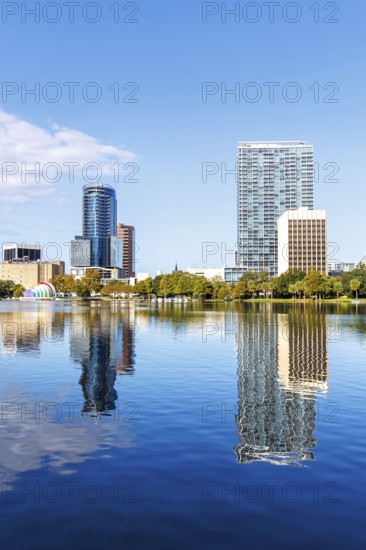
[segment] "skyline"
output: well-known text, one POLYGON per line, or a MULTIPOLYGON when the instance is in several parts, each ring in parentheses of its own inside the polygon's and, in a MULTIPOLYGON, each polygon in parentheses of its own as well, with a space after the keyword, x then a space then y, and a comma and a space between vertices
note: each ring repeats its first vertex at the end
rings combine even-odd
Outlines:
MULTIPOLYGON (((352 2, 341 4, 337 24, 315 23, 308 8, 299 23, 291 24, 280 18, 269 24, 264 17, 255 24, 229 19, 223 24, 219 14, 202 20, 201 5, 190 1, 172 10, 163 2, 154 5, 142 0, 137 23, 116 25, 106 17, 94 26, 76 18, 72 25, 64 18, 57 24, 25 22, 19 39, 19 48, 27 52, 27 64, 10 51, 2 66, 3 82, 0 122, 0 163, 69 162, 98 162, 107 170, 116 161, 139 164, 138 175, 130 168, 123 171, 122 179, 137 179, 139 183, 122 182, 116 186, 120 200, 118 222, 136 226, 136 241, 139 248, 137 271, 171 270, 177 259, 180 266, 202 265, 202 242, 225 242, 231 251, 236 243, 236 177, 228 174, 226 183, 222 181, 222 163, 228 171, 235 169, 237 142, 244 140, 306 140, 315 145, 315 162, 319 163, 319 182, 314 185, 314 208, 326 208, 329 213, 329 240, 340 247, 335 259, 358 262, 366 253, 366 245, 356 239, 355 219, 362 219, 365 192, 362 184, 363 76, 359 70, 362 61, 361 26, 366 7, 352 2), (96 82, 103 92, 100 101, 91 104, 83 98, 82 91, 89 82, 96 82), (42 93, 49 82, 56 82, 63 92, 60 101, 45 101, 42 93), (90 45, 90 56, 76 47, 81 35, 88 43, 92 32, 97 32, 100 39, 90 45), (203 182, 203 163, 215 163, 220 170, 203 182), (22 98, 22 82, 29 91, 36 82, 40 87, 40 101, 30 94, 22 98), (258 88, 242 89, 252 81, 259 86, 263 96, 256 104, 249 101, 258 88), (302 97, 296 104, 289 101, 296 89, 286 86, 294 81, 301 87, 302 97), (101 62, 111 52, 119 54, 122 61, 108 66, 101 62), (69 89, 64 82, 79 82, 73 103, 69 101, 69 89), (222 98, 221 93, 235 88, 240 83, 240 101, 232 94, 222 98), (39 44, 51 39, 55 47, 50 52, 39 44), (134 93, 138 103, 123 102, 127 95, 134 93), (251 44, 256 44, 254 55, 242 54, 251 44), (271 104, 269 82, 277 82, 271 104), (138 83, 138 94, 132 87, 122 90, 126 83, 138 83), (120 83, 120 102, 116 104, 116 82, 120 83), (184 39, 186 27, 190 29, 190 41, 184 39), (323 88, 333 82, 340 90, 323 88), (38 43, 32 40, 35 31, 41 39, 38 43), (337 40, 340 30, 346 39, 337 40), (131 48, 133 56, 122 55, 131 48), (207 89, 202 83, 214 83, 207 89), (282 97, 285 88, 288 99, 282 97)), ((1 183, 2 196, 0 232, 2 242, 33 241, 64 243, 79 232, 79 196, 85 181, 79 174, 73 184, 63 179, 58 185, 18 185, 9 175, 8 185, 1 183), (65 211, 69 220, 65 228, 65 211)), ((2 39, 5 45, 18 22, 15 16, 2 25, 2 39)), ((220 254, 205 265, 221 266, 220 254)), ((101 182, 114 185, 112 173, 101 182)), ((48 98, 57 88, 48 88, 48 98)))
MULTIPOLYGON (((211 243, 202 243, 202 262, 193 267, 217 268, 220 267, 238 267, 234 259, 230 262, 223 260, 234 256, 233 250, 227 247, 225 242, 211 243), (216 253, 221 258, 221 262, 214 265, 210 265, 208 258, 216 253), (216 245, 217 251, 212 249, 212 245, 216 245)), ((52 251, 49 257, 42 256, 42 261, 65 261, 66 270, 70 270, 73 264, 73 243, 76 243, 75 239, 79 239, 82 237, 76 237, 69 241, 57 243, 55 240, 50 243, 43 243, 38 240, 35 245, 40 246, 41 252, 48 251, 50 247, 52 251)), ((275 140, 276 141, 256 141, 252 142, 246 141, 240 141, 237 143, 239 156, 242 148, 247 146, 252 147, 257 146, 256 150, 261 146, 274 148, 285 147, 286 144, 291 143, 294 145, 298 144, 312 151, 311 156, 313 160, 314 154, 314 146, 307 141, 302 141, 290 140, 292 142, 275 140)), ((342 257, 335 258, 334 254, 337 254, 337 244, 330 240, 328 241, 329 257, 326 263, 337 263, 347 261, 342 257)), ((94 181, 87 179, 88 183, 83 182, 82 191, 84 195, 86 188, 96 186, 110 188, 115 194, 115 188, 110 184, 104 183, 98 179, 94 181)), ((69 165, 77 164, 76 160, 71 162, 64 162, 63 164, 70 180, 71 176, 75 180, 75 171, 80 168, 69 165)), ((236 164, 237 176, 236 174, 237 191, 242 184, 241 176, 242 164, 242 159, 238 156, 236 164)), ((206 175, 205 178, 209 177, 216 168, 213 163, 208 163, 202 168, 206 175)), ((19 240, 14 239, 13 241, 4 241, 1 247, 5 250, 6 245, 15 243, 18 247, 27 242, 23 239, 19 240)), ((42 164, 39 168, 35 165, 36 170, 29 170, 31 176, 36 178, 42 175, 42 164), (35 176, 35 171, 38 174, 35 176)), ((5 163, 5 167, 6 177, 8 178, 15 166, 10 167, 10 164, 16 165, 13 163, 5 163)), ((61 171, 63 170, 61 164, 52 162, 50 168, 57 170, 57 166, 61 171)), ((29 167, 20 166, 20 172, 23 178, 23 172, 28 178, 27 170, 29 167)), ((314 179, 316 183, 317 171, 317 163, 314 162, 314 179)), ((138 262, 139 245, 136 243, 136 261, 138 262)), ((286 164, 284 170, 293 170, 293 165, 291 169, 291 161, 290 164, 286 164)), ((366 257, 362 256, 359 260, 352 261, 357 265, 366 257)), ((193 263, 187 264, 187 269, 192 268, 193 263)), ((281 172, 279 182, 284 181, 281 172)), ((291 206, 285 210, 290 211, 295 208, 291 206)), ((83 198, 81 208, 84 213, 85 207, 83 205, 83 198)), ((127 224, 117 222, 119 227, 127 224)), ((293 173, 288 181, 293 181, 293 173)), ((113 171, 113 165, 107 168, 113 171)), ((235 247, 237 250, 238 242, 235 242, 235 247)), ((316 207, 312 206, 311 210, 316 210, 316 207)), ((114 215, 118 218, 118 214, 116 211, 114 215)), ((4 176, 4 162, 3 164, 3 178, 4 176)), ((101 164, 97 166, 102 170, 101 164)), ((177 260, 174 267, 177 268, 177 260)), ((237 224, 239 224, 239 220, 237 217, 237 224)), ((313 206, 313 197, 311 203, 313 206)), ((179 251, 176 252, 178 257, 179 251)), ((300 180, 296 179, 297 183, 300 180)), ((113 172, 116 174, 117 170, 113 172)), ((314 187, 312 183, 311 187, 314 187)), ((313 196, 313 192, 310 194, 313 196)))

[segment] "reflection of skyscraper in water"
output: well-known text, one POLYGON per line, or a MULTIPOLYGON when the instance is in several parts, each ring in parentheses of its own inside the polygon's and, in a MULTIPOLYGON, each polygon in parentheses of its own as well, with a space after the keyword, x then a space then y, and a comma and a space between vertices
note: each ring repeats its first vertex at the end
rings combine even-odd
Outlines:
POLYGON ((238 462, 249 463, 256 461, 265 461, 277 464, 299 464, 305 460, 314 460, 316 417, 316 391, 326 389, 327 369, 327 340, 325 318, 319 314, 311 318, 305 314, 277 315, 273 314, 254 314, 246 316, 247 324, 241 325, 237 335, 239 370, 239 403, 237 419, 238 436, 242 442, 235 447, 238 462))
POLYGON ((129 324, 130 317, 120 313, 115 313, 109 308, 89 308, 89 310, 78 316, 73 325, 73 333, 71 338, 70 353, 73 360, 81 364, 82 372, 80 380, 85 400, 83 409, 83 413, 98 413, 115 410, 118 396, 115 386, 117 373, 134 374, 134 330, 133 325, 129 324))
POLYGON ((278 346, 279 358, 279 379, 282 385, 287 389, 305 394, 327 393, 328 385, 328 351, 327 324, 326 317, 318 312, 307 312, 293 311, 286 315, 278 315, 279 331, 279 342, 278 346))
POLYGON ((122 352, 117 362, 116 368, 119 374, 128 374, 130 375, 134 373, 135 361, 135 350, 136 332, 137 326, 135 322, 135 309, 129 306, 123 310, 122 325, 122 352))

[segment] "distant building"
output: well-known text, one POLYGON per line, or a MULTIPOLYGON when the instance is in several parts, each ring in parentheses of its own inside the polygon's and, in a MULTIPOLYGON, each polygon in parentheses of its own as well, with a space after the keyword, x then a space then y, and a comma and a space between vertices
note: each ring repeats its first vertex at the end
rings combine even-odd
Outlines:
MULTIPOLYGON (((314 153, 312 144, 302 141, 280 141, 278 142, 239 142, 237 162, 238 179, 237 210, 237 253, 236 268, 242 268, 240 278, 243 273, 248 271, 257 272, 266 271, 271 278, 278 275, 277 220, 287 210, 294 210, 303 206, 313 208, 314 164, 314 153)), ((240 271, 233 271, 227 276, 239 276, 240 271)))
POLYGON ((135 277, 135 228, 131 226, 120 223, 117 226, 117 237, 123 242, 122 249, 122 267, 125 272, 127 278, 135 277))
POLYGON ((117 235, 117 205, 116 192, 111 186, 98 183, 85 185, 83 189, 83 209, 82 217, 83 235, 75 237, 71 244, 71 274, 78 278, 83 277, 86 269, 91 268, 109 270, 106 279, 115 278, 115 273, 119 274, 118 278, 122 277, 122 242, 117 235))
POLYGON ((138 282, 145 281, 147 279, 151 277, 150 273, 137 273, 135 278, 137 283, 138 282))
POLYGON ((210 280, 215 279, 213 278, 218 278, 224 281, 225 273, 225 268, 206 268, 202 267, 204 268, 187 268, 187 272, 193 275, 199 276, 203 276, 210 280))
POLYGON ((364 256, 361 261, 360 263, 364 265, 366 265, 366 256, 364 256))
POLYGON ((78 267, 82 268, 86 267, 90 267, 91 263, 91 241, 82 237, 75 237, 75 240, 71 240, 71 255, 70 262, 73 267, 78 267))
POLYGON ((344 273, 348 273, 356 269, 356 264, 351 262, 329 262, 327 266, 329 275, 339 275, 344 273))
POLYGON ((18 261, 35 262, 41 260, 41 244, 24 244, 26 243, 18 244, 12 243, 8 243, 3 245, 3 262, 14 262, 18 261))
POLYGON ((73 276, 75 280, 80 280, 85 276, 88 271, 97 271, 99 272, 102 284, 106 284, 112 280, 120 280, 125 279, 123 270, 119 268, 115 268, 111 269, 96 267, 88 267, 84 268, 78 267, 72 267, 70 272, 71 276, 73 276))
POLYGON ((225 283, 230 284, 235 284, 240 281, 242 277, 247 271, 246 269, 239 267, 227 267, 225 268, 224 269, 224 277, 225 283))
POLYGON ((21 284, 27 289, 40 284, 41 282, 48 283, 56 276, 65 274, 65 266, 64 262, 59 261, 55 262, 44 263, 40 262, 6 262, 0 263, 0 280, 8 280, 12 281, 16 284, 21 284))
POLYGON ((289 270, 298 270, 308 273, 312 267, 324 275, 328 274, 327 265, 327 214, 325 210, 311 210, 306 207, 302 207, 295 210, 289 210, 282 214, 278 221, 278 274, 280 275, 289 270))

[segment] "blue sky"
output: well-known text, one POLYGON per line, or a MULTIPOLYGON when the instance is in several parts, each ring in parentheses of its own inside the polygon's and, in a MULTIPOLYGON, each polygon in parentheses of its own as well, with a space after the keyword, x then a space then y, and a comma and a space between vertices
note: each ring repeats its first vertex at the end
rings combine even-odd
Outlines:
MULTIPOLYGON (((68 259, 66 243, 81 231, 81 194, 85 179, 77 169, 74 183, 69 180, 66 162, 97 163, 103 167, 103 182, 114 184, 109 168, 115 161, 139 164, 135 183, 120 180, 117 184, 119 221, 135 225, 139 245, 137 271, 172 270, 177 259, 180 268, 202 265, 202 242, 226 243, 228 249, 234 248, 236 237, 236 185, 234 175, 223 182, 220 172, 202 181, 202 164, 209 162, 234 170, 237 140, 305 140, 314 144, 320 176, 315 186, 315 207, 329 209, 329 239, 340 247, 333 259, 358 262, 366 252, 366 243, 360 227, 364 218, 365 193, 363 164, 365 116, 364 24, 366 12, 364 3, 350 0, 336 3, 319 2, 319 23, 314 23, 314 2, 299 2, 302 12, 299 22, 290 23, 284 19, 294 19, 300 10, 285 1, 275 8, 274 23, 269 22, 268 8, 262 3, 239 2, 241 11, 238 23, 231 15, 223 23, 221 9, 202 23, 202 3, 197 0, 175 1, 138 1, 139 13, 130 17, 139 23, 115 22, 109 7, 117 3, 106 0, 101 5, 101 20, 93 24, 82 19, 81 8, 87 1, 75 7, 75 22, 69 23, 68 9, 62 2, 58 3, 61 20, 52 24, 46 20, 55 16, 51 8, 35 22, 15 3, 7 10, 20 9, 13 15, 4 13, 1 25, 1 77, 0 156, 2 168, 0 215, 1 242, 57 242, 64 248, 64 261, 68 259), (29 175, 21 182, 22 162, 28 167, 39 161, 41 168, 55 161, 62 167, 62 178, 55 184, 46 181, 34 182, 29 175), (202 101, 202 82, 218 83, 216 89, 232 89, 238 83, 241 94, 238 102, 229 94, 223 102, 219 92, 202 101), (20 91, 34 87, 36 82, 49 99, 57 88, 44 86, 54 81, 62 93, 60 100, 52 103, 41 96, 39 102, 29 95, 22 98, 20 91), (98 102, 90 103, 80 93, 89 82, 95 82, 103 95, 98 102), (135 103, 116 102, 111 86, 118 81, 121 98, 136 90, 136 84, 122 90, 130 82, 138 84, 135 103), (64 82, 79 82, 73 104, 64 82), (20 168, 18 173, 4 176, 4 165, 12 162, 20 168), (277 82, 273 103, 269 100, 267 82, 277 82), (328 180, 334 164, 340 167, 334 182, 328 180), (259 102, 249 102, 256 90, 263 94, 259 102), (289 101, 299 89, 303 97, 297 102, 289 101), (336 23, 324 23, 326 17, 340 20, 336 23), (257 13, 259 21, 250 23, 257 13), (319 88, 319 102, 314 100, 319 88)), ((121 19, 134 11, 133 3, 119 2, 121 19)), ((209 258, 207 266, 222 266, 221 254, 209 258)), ((86 16, 93 18, 95 12, 91 6, 86 16)), ((206 10, 217 10, 212 1, 206 10)), ((90 86, 85 92, 92 94, 96 89, 90 86)), ((236 2, 226 2, 227 8, 232 8, 236 2)))

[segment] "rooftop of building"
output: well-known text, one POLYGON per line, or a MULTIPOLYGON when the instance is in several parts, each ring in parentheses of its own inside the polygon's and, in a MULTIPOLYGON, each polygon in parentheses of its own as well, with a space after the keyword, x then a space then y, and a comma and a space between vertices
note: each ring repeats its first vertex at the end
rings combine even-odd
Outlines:
POLYGON ((313 147, 310 143, 306 141, 239 141, 238 144, 239 148, 277 148, 298 147, 313 147))
POLYGON ((98 182, 96 183, 89 183, 83 186, 83 190, 85 191, 88 190, 92 190, 96 189, 97 190, 108 189, 114 191, 116 190, 110 185, 98 182))

